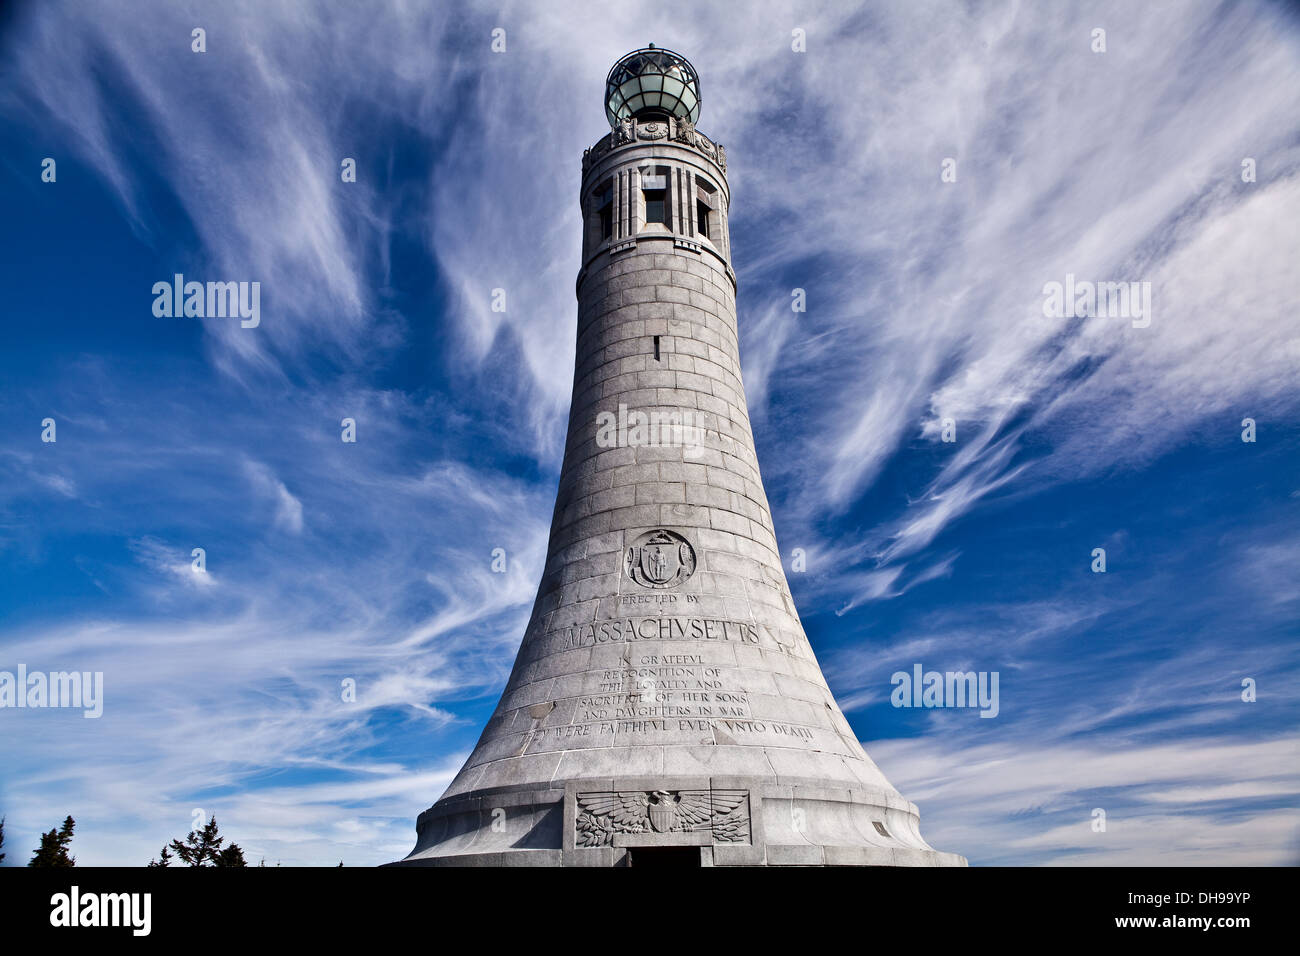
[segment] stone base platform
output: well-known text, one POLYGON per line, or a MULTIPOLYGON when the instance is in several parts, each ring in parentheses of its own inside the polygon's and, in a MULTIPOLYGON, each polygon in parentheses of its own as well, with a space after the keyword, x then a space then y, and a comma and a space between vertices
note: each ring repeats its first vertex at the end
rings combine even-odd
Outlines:
POLYGON ((410 855, 392 866, 966 866, 964 857, 934 850, 920 836, 917 808, 894 791, 863 789, 831 789, 812 781, 785 780, 774 783, 771 777, 690 777, 682 778, 596 778, 565 781, 561 787, 508 787, 477 791, 444 799, 419 816, 417 845, 410 855))

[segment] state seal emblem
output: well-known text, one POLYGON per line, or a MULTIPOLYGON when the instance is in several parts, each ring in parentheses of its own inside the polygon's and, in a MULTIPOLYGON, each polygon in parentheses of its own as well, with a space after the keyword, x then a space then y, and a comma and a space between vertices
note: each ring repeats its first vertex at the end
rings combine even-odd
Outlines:
POLYGON ((625 559, 625 572, 631 580, 646 588, 661 589, 674 587, 682 583, 694 573, 696 566, 696 557, 692 546, 682 535, 665 529, 658 529, 641 535, 628 550, 625 559))

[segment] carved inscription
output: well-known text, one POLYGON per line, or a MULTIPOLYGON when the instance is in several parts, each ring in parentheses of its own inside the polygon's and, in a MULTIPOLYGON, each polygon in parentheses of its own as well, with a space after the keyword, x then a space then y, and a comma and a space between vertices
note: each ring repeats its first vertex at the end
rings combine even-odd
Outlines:
MULTIPOLYGON (((586 746, 611 746, 619 735, 661 737, 697 745, 748 743, 806 746, 818 746, 814 729, 756 715, 748 689, 730 685, 729 676, 735 673, 734 659, 715 665, 710 649, 725 641, 749 645, 772 644, 771 638, 760 638, 760 626, 754 622, 678 617, 628 617, 593 622, 555 630, 547 634, 557 651, 565 651, 609 643, 673 642, 676 653, 660 653, 643 643, 635 656, 629 646, 620 665, 591 672, 598 682, 577 699, 567 725, 544 727, 536 725, 528 732, 527 750, 564 749, 586 746)), ((635 595, 635 604, 647 597, 654 604, 676 601, 673 595, 635 595)))
MULTIPOLYGON (((651 593, 649 594, 621 595, 618 600, 620 605, 642 605, 647 604, 670 605, 678 603, 679 595, 668 593, 651 593)), ((686 594, 681 596, 686 603, 699 603, 699 595, 686 594)))
MULTIPOLYGON (((617 721, 612 732, 642 728, 646 720, 657 720, 668 730, 668 722, 662 719, 723 716, 748 717, 748 694, 729 691, 725 688, 721 668, 705 666, 703 655, 643 655, 640 665, 601 671, 600 693, 579 698, 576 720, 584 721, 617 721)), ((708 729, 707 721, 696 722, 682 721, 677 730, 708 729)))
POLYGON ((612 642, 657 640, 672 641, 736 641, 755 645, 761 643, 757 625, 751 622, 679 617, 637 618, 629 617, 575 625, 553 633, 561 634, 559 650, 569 650, 612 642))
POLYGON ((663 833, 709 831, 714 842, 725 843, 748 842, 750 821, 748 790, 655 790, 651 791, 604 791, 577 794, 577 812, 575 816, 575 842, 582 847, 610 846, 616 834, 663 833))
POLYGON ((544 743, 554 746, 575 745, 581 740, 624 735, 687 734, 704 743, 716 743, 715 727, 735 742, 749 737, 784 738, 786 745, 813 742, 814 732, 805 726, 755 717, 749 691, 728 686, 727 669, 710 665, 705 654, 645 654, 619 668, 600 670, 598 692, 579 697, 570 724, 532 730, 530 750, 544 743))

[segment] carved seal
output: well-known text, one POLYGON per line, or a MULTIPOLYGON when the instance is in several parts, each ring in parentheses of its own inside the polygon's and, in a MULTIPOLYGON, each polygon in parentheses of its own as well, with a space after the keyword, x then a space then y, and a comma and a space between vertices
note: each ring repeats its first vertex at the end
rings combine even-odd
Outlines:
POLYGON ((624 565, 625 573, 632 581, 646 588, 661 589, 675 587, 689 578, 696 570, 696 556, 693 548, 686 538, 675 532, 664 529, 658 529, 641 535, 626 552, 624 565))

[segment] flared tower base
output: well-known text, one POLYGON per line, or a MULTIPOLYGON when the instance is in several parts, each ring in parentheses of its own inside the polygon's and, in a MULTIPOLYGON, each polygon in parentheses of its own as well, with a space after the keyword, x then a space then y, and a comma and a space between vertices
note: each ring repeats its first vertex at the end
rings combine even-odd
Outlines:
POLYGON ((776 781, 769 777, 612 778, 575 780, 554 788, 520 786, 473 792, 445 800, 419 816, 417 848, 395 866, 966 866, 964 857, 934 850, 920 836, 917 808, 894 792, 877 789, 836 789, 798 778, 776 781), (690 829, 687 814, 692 812, 701 821, 690 829))

